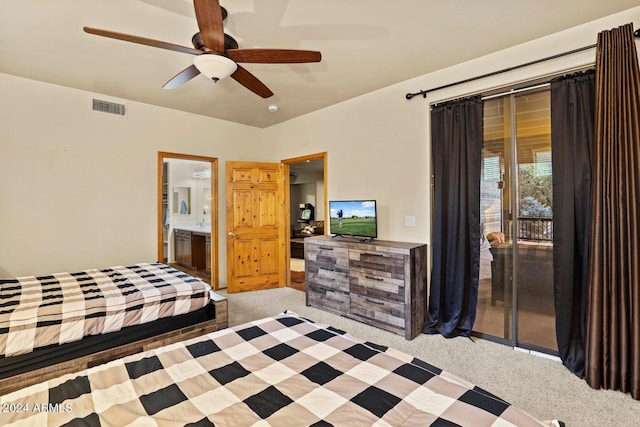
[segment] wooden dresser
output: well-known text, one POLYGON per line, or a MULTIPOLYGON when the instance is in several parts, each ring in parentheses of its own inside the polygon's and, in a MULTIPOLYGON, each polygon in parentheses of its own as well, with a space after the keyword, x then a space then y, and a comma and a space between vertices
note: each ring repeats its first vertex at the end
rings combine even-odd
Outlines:
POLYGON ((427 257, 427 245, 423 244, 376 240, 372 242, 365 242, 352 238, 319 236, 305 238, 305 257, 306 305, 311 306, 363 322, 402 335, 407 339, 413 339, 423 331, 426 313, 427 257))

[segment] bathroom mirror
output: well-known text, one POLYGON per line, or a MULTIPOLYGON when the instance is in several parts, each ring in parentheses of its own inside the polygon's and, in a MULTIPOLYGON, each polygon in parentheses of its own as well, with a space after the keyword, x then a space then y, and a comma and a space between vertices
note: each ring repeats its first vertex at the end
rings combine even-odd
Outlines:
POLYGON ((203 209, 203 214, 206 215, 210 213, 211 209, 211 203, 212 199, 211 194, 211 189, 207 187, 206 187, 202 189, 203 209))
POLYGON ((186 215, 191 214, 191 187, 174 187, 173 196, 173 213, 183 214, 186 215))

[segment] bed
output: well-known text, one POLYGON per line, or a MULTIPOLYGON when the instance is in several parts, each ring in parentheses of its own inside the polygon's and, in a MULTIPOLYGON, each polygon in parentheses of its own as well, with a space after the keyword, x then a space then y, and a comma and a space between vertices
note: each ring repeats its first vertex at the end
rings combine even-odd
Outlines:
POLYGON ((362 341, 330 326, 316 324, 291 312, 286 312, 279 315, 251 322, 127 357, 28 387, 0 397, 3 425, 11 426, 80 425, 240 426, 257 425, 290 426, 330 425, 425 426, 562 426, 558 421, 539 421, 491 394, 451 374, 396 350, 362 341))
POLYGON ((0 280, 0 393, 42 378, 43 374, 56 375, 68 370, 77 370, 81 365, 87 366, 140 351, 156 342, 166 342, 173 337, 184 340, 186 332, 193 336, 226 327, 226 312, 215 314, 222 302, 207 283, 162 263, 140 263, 131 265, 87 270, 71 273, 66 272, 41 276, 27 276, 0 280))

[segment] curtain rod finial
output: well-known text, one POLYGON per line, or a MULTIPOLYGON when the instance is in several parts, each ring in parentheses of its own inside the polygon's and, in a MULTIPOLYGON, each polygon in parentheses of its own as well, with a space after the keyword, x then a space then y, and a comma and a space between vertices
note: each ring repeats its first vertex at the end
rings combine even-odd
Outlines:
POLYGON ((640 29, 637 29, 634 33, 634 35, 636 38, 640 38, 640 29))
POLYGON ((406 99, 409 100, 413 98, 414 96, 418 95, 422 95, 425 99, 427 95, 427 91, 423 90, 418 91, 420 92, 414 93, 407 93, 406 95, 406 99))

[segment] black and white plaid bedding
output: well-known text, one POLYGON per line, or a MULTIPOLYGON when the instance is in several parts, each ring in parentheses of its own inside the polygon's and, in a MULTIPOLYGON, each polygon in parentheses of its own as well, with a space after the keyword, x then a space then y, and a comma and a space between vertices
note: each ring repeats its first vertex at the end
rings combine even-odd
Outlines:
POLYGON ((560 425, 556 422, 540 422, 498 398, 457 377, 401 352, 362 341, 335 329, 315 324, 291 313, 279 315, 135 355, 37 385, 0 397, 1 423, 6 426, 60 425, 113 426, 137 425, 152 426, 338 426, 490 426, 494 427, 560 425))
POLYGON ((209 301, 211 287, 206 283, 162 263, 142 263, 129 266, 116 266, 104 269, 94 269, 73 273, 61 273, 45 276, 29 276, 0 280, 0 355, 7 357, 30 352, 39 347, 79 340, 86 336, 116 331, 128 326, 141 324, 161 318, 187 313, 205 307, 209 301))

